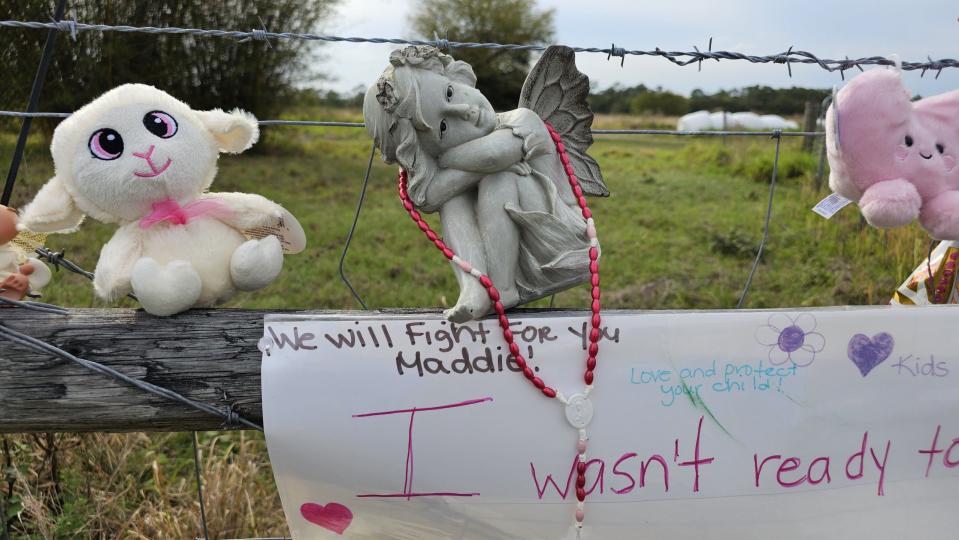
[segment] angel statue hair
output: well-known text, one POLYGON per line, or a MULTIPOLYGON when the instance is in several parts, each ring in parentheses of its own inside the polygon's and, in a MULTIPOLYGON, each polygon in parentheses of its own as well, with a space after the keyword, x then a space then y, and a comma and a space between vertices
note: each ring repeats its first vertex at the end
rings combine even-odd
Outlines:
MULTIPOLYGON (((389 66, 365 94, 364 113, 367 130, 387 163, 397 163, 408 173, 408 194, 415 207, 425 212, 439 211, 445 241, 462 260, 489 276, 500 293, 501 302, 508 308, 543 297, 589 279, 587 224, 578 207, 557 149, 544 122, 548 121, 560 133, 571 162, 586 194, 608 196, 598 164, 585 153, 592 141, 590 129, 592 114, 585 101, 589 88, 588 78, 576 69, 573 50, 565 47, 549 47, 525 81, 518 109, 497 114, 482 93, 475 88, 476 78, 470 65, 428 46, 411 46, 391 53, 389 66)), ((446 318, 457 323, 479 318, 490 312, 491 304, 484 286, 463 268, 453 264, 461 292, 455 306, 445 311, 446 318)))
POLYGON ((108 301, 133 293, 147 312, 160 316, 172 315, 194 307, 208 307, 227 300, 238 290, 251 292, 275 281, 283 266, 283 253, 297 251, 271 231, 296 229, 290 237, 303 234, 294 217, 277 204, 259 195, 244 193, 212 193, 208 191, 215 178, 219 153, 241 153, 255 144, 259 134, 256 118, 241 111, 198 111, 157 88, 140 84, 126 84, 108 91, 61 122, 54 132, 51 149, 56 172, 23 211, 20 227, 37 233, 70 232, 78 228, 86 215, 102 222, 120 225, 101 251, 94 278, 95 292, 108 301))

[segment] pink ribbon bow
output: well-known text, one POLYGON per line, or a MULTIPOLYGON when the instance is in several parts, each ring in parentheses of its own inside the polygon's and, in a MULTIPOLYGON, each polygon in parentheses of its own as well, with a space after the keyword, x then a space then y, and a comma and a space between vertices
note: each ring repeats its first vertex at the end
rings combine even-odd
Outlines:
POLYGON ((227 217, 230 213, 230 208, 219 200, 207 198, 196 201, 181 207, 174 199, 166 199, 152 204, 152 212, 140 219, 139 228, 146 229, 157 223, 165 221, 175 225, 184 225, 194 219, 206 216, 217 217, 227 217))

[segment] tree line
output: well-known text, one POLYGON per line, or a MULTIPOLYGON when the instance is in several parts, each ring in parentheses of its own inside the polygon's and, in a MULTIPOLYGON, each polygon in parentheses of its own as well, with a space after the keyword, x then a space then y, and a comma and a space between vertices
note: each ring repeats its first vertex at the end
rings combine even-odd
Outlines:
MULTIPOLYGON (((40 111, 72 111, 113 87, 130 82, 151 84, 167 91, 198 109, 228 106, 239 107, 264 117, 276 115, 299 86, 321 76, 315 69, 311 41, 283 40, 241 42, 225 38, 107 32, 79 32, 74 41, 68 32, 59 35, 40 101, 40 111)), ((295 32, 311 32, 332 13, 337 0, 70 0, 67 15, 81 21, 115 25, 238 29, 267 28, 295 32)), ((0 33, 0 58, 4 79, 0 89, 0 104, 9 109, 19 110, 25 108, 47 32, 33 30, 5 29, 0 33)), ((53 4, 50 0, 17 0, 0 3, 0 19, 47 21, 51 19, 53 4)))
POLYGON ((774 88, 767 86, 750 86, 738 89, 722 90, 710 94, 698 89, 693 90, 688 97, 666 90, 661 87, 653 88, 642 84, 630 87, 613 86, 604 90, 591 93, 590 104, 594 112, 620 114, 658 114, 676 116, 699 110, 751 111, 762 114, 794 115, 803 113, 805 102, 811 101, 819 103, 830 94, 830 90, 794 87, 790 88, 774 88))
MULTIPOLYGON (((831 91, 827 89, 791 88, 778 89, 766 86, 753 86, 730 90, 722 90, 709 94, 696 88, 689 97, 658 87, 654 89, 641 84, 633 87, 614 86, 601 91, 592 91, 588 100, 594 113, 621 114, 654 114, 677 116, 700 110, 750 111, 762 114, 797 115, 803 113, 805 101, 820 103, 831 91)), ((298 92, 295 99, 297 103, 304 105, 320 105, 336 108, 361 108, 365 88, 358 88, 347 93, 306 89, 298 92)), ((515 99, 498 110, 504 110, 515 107, 515 99)))

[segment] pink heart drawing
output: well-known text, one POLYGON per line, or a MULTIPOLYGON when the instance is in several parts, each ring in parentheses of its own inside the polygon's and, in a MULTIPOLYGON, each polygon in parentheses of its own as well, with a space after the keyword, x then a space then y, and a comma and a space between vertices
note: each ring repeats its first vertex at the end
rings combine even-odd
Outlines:
POLYGON ((308 502, 301 505, 300 510, 302 517, 312 523, 341 535, 351 524, 353 517, 353 513, 345 506, 335 502, 331 502, 324 506, 324 505, 308 502))

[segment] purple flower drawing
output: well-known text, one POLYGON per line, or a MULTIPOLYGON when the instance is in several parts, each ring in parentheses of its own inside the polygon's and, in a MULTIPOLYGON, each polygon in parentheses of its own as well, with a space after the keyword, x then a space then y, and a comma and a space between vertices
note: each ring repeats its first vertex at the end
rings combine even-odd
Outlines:
POLYGON ((757 342, 769 348, 768 358, 771 364, 779 366, 788 363, 801 367, 809 366, 815 359, 816 354, 824 350, 825 342, 823 335, 815 331, 817 326, 817 321, 810 313, 803 313, 793 317, 784 313, 775 313, 769 317, 767 324, 758 328, 756 335, 757 342))

